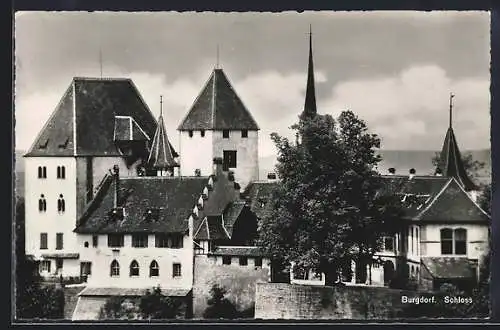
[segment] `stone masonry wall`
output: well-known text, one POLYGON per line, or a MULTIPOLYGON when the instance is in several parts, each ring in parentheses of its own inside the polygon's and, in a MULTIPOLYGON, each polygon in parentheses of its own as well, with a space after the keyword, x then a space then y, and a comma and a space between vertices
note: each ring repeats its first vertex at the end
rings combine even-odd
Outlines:
POLYGON ((203 313, 207 307, 207 301, 210 297, 210 290, 213 284, 217 284, 227 290, 227 298, 233 302, 238 310, 242 311, 253 307, 255 302, 255 283, 268 282, 270 274, 267 262, 263 262, 263 267, 254 267, 250 259, 247 266, 240 266, 236 261, 229 265, 223 265, 221 260, 203 255, 195 255, 194 272, 193 297, 193 318, 202 318, 203 313))
POLYGON ((411 297, 417 295, 413 292, 377 287, 344 286, 340 287, 314 286, 276 283, 260 283, 256 285, 255 319, 387 319, 396 318, 399 312, 404 309, 400 298, 404 295, 411 297))

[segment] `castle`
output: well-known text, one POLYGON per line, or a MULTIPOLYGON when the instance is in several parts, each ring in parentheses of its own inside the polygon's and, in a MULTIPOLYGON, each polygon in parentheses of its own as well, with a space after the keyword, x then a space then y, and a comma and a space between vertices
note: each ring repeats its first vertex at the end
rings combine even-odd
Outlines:
MULTIPOLYGON (((195 303, 204 300, 209 282, 205 277, 240 278, 248 283, 273 280, 270 261, 254 244, 259 219, 264 215, 274 186, 280 183, 272 174, 267 180, 259 180, 258 146, 259 126, 235 91, 223 70, 216 67, 178 128, 179 138, 178 153, 172 146, 165 128, 162 109, 156 120, 132 81, 127 79, 74 78, 51 116, 25 156, 26 253, 38 261, 40 274, 45 277, 83 277, 88 285, 81 292, 74 319, 93 319, 107 296, 139 296, 146 289, 159 285, 165 295, 185 298, 195 302, 188 313, 201 314, 195 303)), ((489 217, 475 202, 477 188, 467 175, 450 120, 441 155, 441 162, 435 176, 384 174, 384 193, 400 195, 405 207, 404 230, 393 237, 384 237, 384 249, 376 256, 380 262, 370 265, 353 264, 354 276, 343 279, 345 283, 387 285, 395 277, 413 278, 424 288, 436 288, 443 280, 467 283, 476 281, 481 258, 488 250, 489 217)), ((312 41, 310 36, 307 86, 303 115, 313 116, 317 113, 314 83, 312 41)), ((290 276, 291 283, 324 284, 323 274, 292 272, 290 276)))

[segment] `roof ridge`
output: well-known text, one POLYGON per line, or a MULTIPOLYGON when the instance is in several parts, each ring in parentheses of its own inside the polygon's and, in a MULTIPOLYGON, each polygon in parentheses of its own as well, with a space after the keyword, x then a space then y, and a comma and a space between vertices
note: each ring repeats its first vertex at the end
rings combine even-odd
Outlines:
POLYGON ((216 89, 217 83, 217 78, 216 69, 214 69, 213 72, 213 76, 212 95, 212 100, 211 104, 212 110, 212 127, 215 127, 216 119, 216 103, 217 93, 216 89))
POLYGON ((181 121, 177 129, 178 130, 182 130, 182 127, 185 121, 188 117, 189 116, 192 109, 197 103, 199 99, 208 85, 211 79, 214 74, 214 70, 212 73, 206 81, 203 86, 201 90, 198 94, 194 101, 189 108, 186 114, 181 121))
POLYGON ((462 185, 457 182, 455 178, 452 178, 457 184, 462 191, 477 208, 485 215, 490 219, 491 219, 491 216, 479 206, 479 204, 474 201, 469 194, 462 186, 462 185))
POLYGON ((75 80, 96 81, 118 81, 122 82, 131 81, 131 78, 123 77, 100 77, 80 76, 74 76, 73 78, 74 82, 75 80))

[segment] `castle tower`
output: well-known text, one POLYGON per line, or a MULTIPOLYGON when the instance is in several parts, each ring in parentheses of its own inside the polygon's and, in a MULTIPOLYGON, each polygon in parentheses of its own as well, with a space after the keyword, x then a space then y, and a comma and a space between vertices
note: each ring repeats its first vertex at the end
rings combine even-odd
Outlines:
POLYGON ((157 128, 153 140, 148 159, 148 167, 155 171, 158 176, 174 176, 174 171, 178 166, 174 159, 174 156, 170 147, 169 139, 167 135, 163 118, 163 106, 162 97, 160 97, 160 115, 158 119, 157 128))
POLYGON ((181 175, 188 176, 199 174, 203 176, 212 174, 213 161, 214 157, 222 157, 225 171, 234 171, 236 180, 243 188, 250 182, 258 179, 259 172, 258 159, 258 125, 237 94, 222 69, 215 68, 186 116, 178 127, 181 157, 180 158, 180 167, 181 175))
POLYGON ((453 99, 454 95, 450 93, 449 114, 449 126, 444 141, 438 166, 436 169, 436 173, 447 177, 454 177, 462 186, 462 187, 474 197, 476 195, 478 188, 469 177, 465 168, 452 125, 453 105, 453 99))

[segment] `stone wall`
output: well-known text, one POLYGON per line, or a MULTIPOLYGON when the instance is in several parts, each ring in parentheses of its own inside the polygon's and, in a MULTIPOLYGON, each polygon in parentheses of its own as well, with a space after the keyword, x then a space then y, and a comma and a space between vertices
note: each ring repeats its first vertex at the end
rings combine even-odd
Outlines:
POLYGON ((210 290, 215 283, 227 290, 227 298, 235 304, 236 308, 240 311, 247 310, 254 307, 255 299, 255 287, 256 283, 269 282, 270 271, 267 259, 263 261, 262 267, 256 267, 249 261, 247 266, 240 266, 236 261, 230 265, 223 265, 220 257, 209 257, 205 255, 197 255, 195 258, 194 273, 193 296, 193 318, 202 318, 203 313, 207 307, 207 302, 210 297, 210 290))
POLYGON ((255 319, 385 319, 398 318, 403 310, 402 296, 406 295, 410 297, 416 296, 416 292, 390 289, 381 287, 349 286, 330 287, 322 286, 298 285, 278 283, 260 283, 256 285, 255 319))

